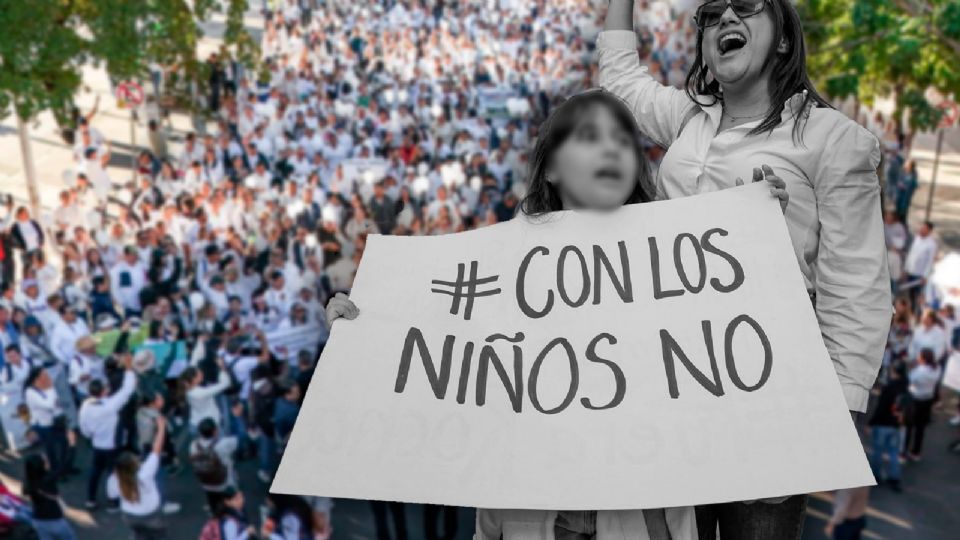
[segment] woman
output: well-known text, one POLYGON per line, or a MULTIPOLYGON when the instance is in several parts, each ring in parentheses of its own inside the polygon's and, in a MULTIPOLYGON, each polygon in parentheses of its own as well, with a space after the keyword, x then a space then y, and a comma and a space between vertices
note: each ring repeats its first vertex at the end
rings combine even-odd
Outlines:
POLYGON ((161 496, 156 483, 156 477, 166 432, 166 419, 160 415, 156 421, 156 431, 150 453, 142 463, 137 455, 127 451, 118 458, 114 468, 114 473, 108 478, 107 485, 108 499, 119 499, 122 513, 136 540, 163 540, 167 539, 166 528, 162 516, 161 496))
MULTIPOLYGON (((604 28, 597 41, 600 85, 627 101, 645 134, 667 150, 657 174, 657 198, 668 199, 733 187, 738 177, 782 175, 791 203, 784 211, 793 246, 850 411, 864 412, 880 364, 889 323, 891 297, 880 204, 880 188, 876 170, 881 158, 878 140, 870 132, 835 110, 816 92, 806 72, 804 38, 799 16, 788 0, 713 0, 699 5, 695 19, 697 27, 696 57, 687 76, 685 90, 660 85, 639 62, 632 18, 633 0, 611 0, 604 28)), ((701 539, 714 539, 718 524, 723 537, 799 539, 803 526, 806 495, 798 495, 785 499, 770 499, 759 505, 740 502, 703 506, 697 516, 701 539)))
POLYGON ((75 536, 72 529, 64 516, 61 499, 58 490, 56 475, 50 470, 44 457, 38 454, 31 454, 25 461, 25 477, 23 487, 23 494, 30 499, 33 509, 33 525, 39 536, 40 540, 74 540, 75 536))
POLYGON ((935 395, 941 372, 940 368, 931 349, 922 349, 917 357, 916 364, 910 369, 908 377, 909 385, 908 389, 910 398, 907 408, 906 435, 904 443, 904 456, 912 461, 919 461, 923 443, 925 430, 930 421, 932 408, 935 401, 935 395))
POLYGON ((217 381, 212 385, 203 386, 204 378, 203 372, 195 367, 190 367, 184 370, 180 377, 180 383, 181 395, 185 396, 189 411, 189 423, 194 433, 201 422, 204 418, 212 418, 219 425, 222 419, 220 409, 217 403, 217 397, 231 385, 231 379, 224 366, 222 359, 218 358, 217 363, 220 369, 217 381))
POLYGON ((894 302, 894 311, 888 336, 887 345, 884 361, 884 369, 888 371, 892 366, 898 363, 905 363, 908 358, 913 335, 913 320, 909 300, 901 296, 894 302))
POLYGON ((263 525, 263 533, 260 537, 272 540, 314 540, 315 533, 313 512, 310 506, 302 497, 294 495, 268 494, 267 504, 271 511, 267 521, 263 525))
POLYGON ((95 247, 90 247, 85 254, 85 263, 82 269, 83 275, 90 279, 98 277, 105 277, 109 276, 109 271, 103 259, 101 251, 95 247))
POLYGON ((246 540, 257 537, 255 528, 249 524, 244 514, 244 494, 233 487, 229 487, 223 492, 221 501, 213 511, 214 516, 205 527, 204 532, 209 528, 215 528, 219 536, 205 536, 201 533, 201 538, 218 537, 222 540, 246 540))
POLYGON ((934 356, 934 360, 939 364, 946 356, 950 350, 950 337, 935 310, 927 307, 920 318, 920 324, 913 329, 913 334, 909 344, 908 353, 909 358, 916 359, 923 349, 929 349, 934 356))
POLYGON ((901 222, 906 222, 907 217, 912 201, 915 192, 918 186, 918 175, 915 160, 911 159, 906 162, 903 173, 898 184, 896 203, 896 213, 901 222))

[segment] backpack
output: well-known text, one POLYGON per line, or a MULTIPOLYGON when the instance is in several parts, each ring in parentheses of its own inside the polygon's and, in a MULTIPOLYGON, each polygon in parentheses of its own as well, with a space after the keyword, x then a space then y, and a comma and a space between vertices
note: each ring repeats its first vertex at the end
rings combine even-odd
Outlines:
POLYGON ((216 440, 207 446, 198 442, 195 450, 189 455, 189 460, 196 476, 203 486, 216 487, 221 486, 227 481, 228 473, 227 468, 215 450, 216 440))
POLYGON ((198 540, 222 540, 223 537, 220 525, 220 520, 215 517, 209 519, 205 524, 200 533, 198 540))

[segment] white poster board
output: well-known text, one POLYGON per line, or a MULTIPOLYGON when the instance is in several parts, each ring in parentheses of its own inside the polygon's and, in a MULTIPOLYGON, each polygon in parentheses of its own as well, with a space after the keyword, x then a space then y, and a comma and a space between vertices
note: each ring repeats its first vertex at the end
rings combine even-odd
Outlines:
POLYGON ((268 346, 277 357, 295 362, 300 350, 308 350, 315 354, 322 337, 322 328, 317 324, 311 323, 304 325, 278 329, 265 333, 268 346))
POLYGON ((667 507, 771 497, 874 484, 805 288, 780 208, 765 185, 756 184, 683 199, 630 206, 611 214, 561 212, 537 223, 517 220, 461 234, 432 237, 370 236, 351 296, 361 312, 355 321, 336 320, 272 487, 273 492, 495 508, 566 509, 626 509, 667 507), (477 281, 459 292, 477 294, 454 301, 458 272, 468 279, 476 268, 477 281))

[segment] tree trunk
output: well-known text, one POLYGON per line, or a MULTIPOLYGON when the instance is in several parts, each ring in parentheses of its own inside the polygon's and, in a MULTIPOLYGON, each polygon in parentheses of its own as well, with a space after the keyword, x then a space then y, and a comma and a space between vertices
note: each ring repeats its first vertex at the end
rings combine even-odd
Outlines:
POLYGON ((17 114, 18 134, 28 194, 32 215, 35 219, 39 219, 41 204, 37 186, 35 170, 31 144, 29 137, 27 123, 17 114))

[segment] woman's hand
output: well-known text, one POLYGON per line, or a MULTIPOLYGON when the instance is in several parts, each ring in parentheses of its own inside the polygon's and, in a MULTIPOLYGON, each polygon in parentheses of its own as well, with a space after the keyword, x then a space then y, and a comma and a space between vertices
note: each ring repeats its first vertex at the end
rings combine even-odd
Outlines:
POLYGON ((355 319, 359 313, 357 306, 343 293, 337 293, 334 297, 329 300, 325 312, 328 325, 332 325, 335 320, 339 318, 344 318, 350 320, 355 319))
MULTIPOLYGON (((785 211, 789 201, 789 195, 786 189, 785 181, 776 175, 771 167, 765 164, 758 168, 753 168, 753 182, 758 182, 765 179, 770 185, 770 193, 779 199, 783 211, 785 211)), ((739 186, 744 185, 744 181, 739 176, 736 180, 735 185, 739 186)))

